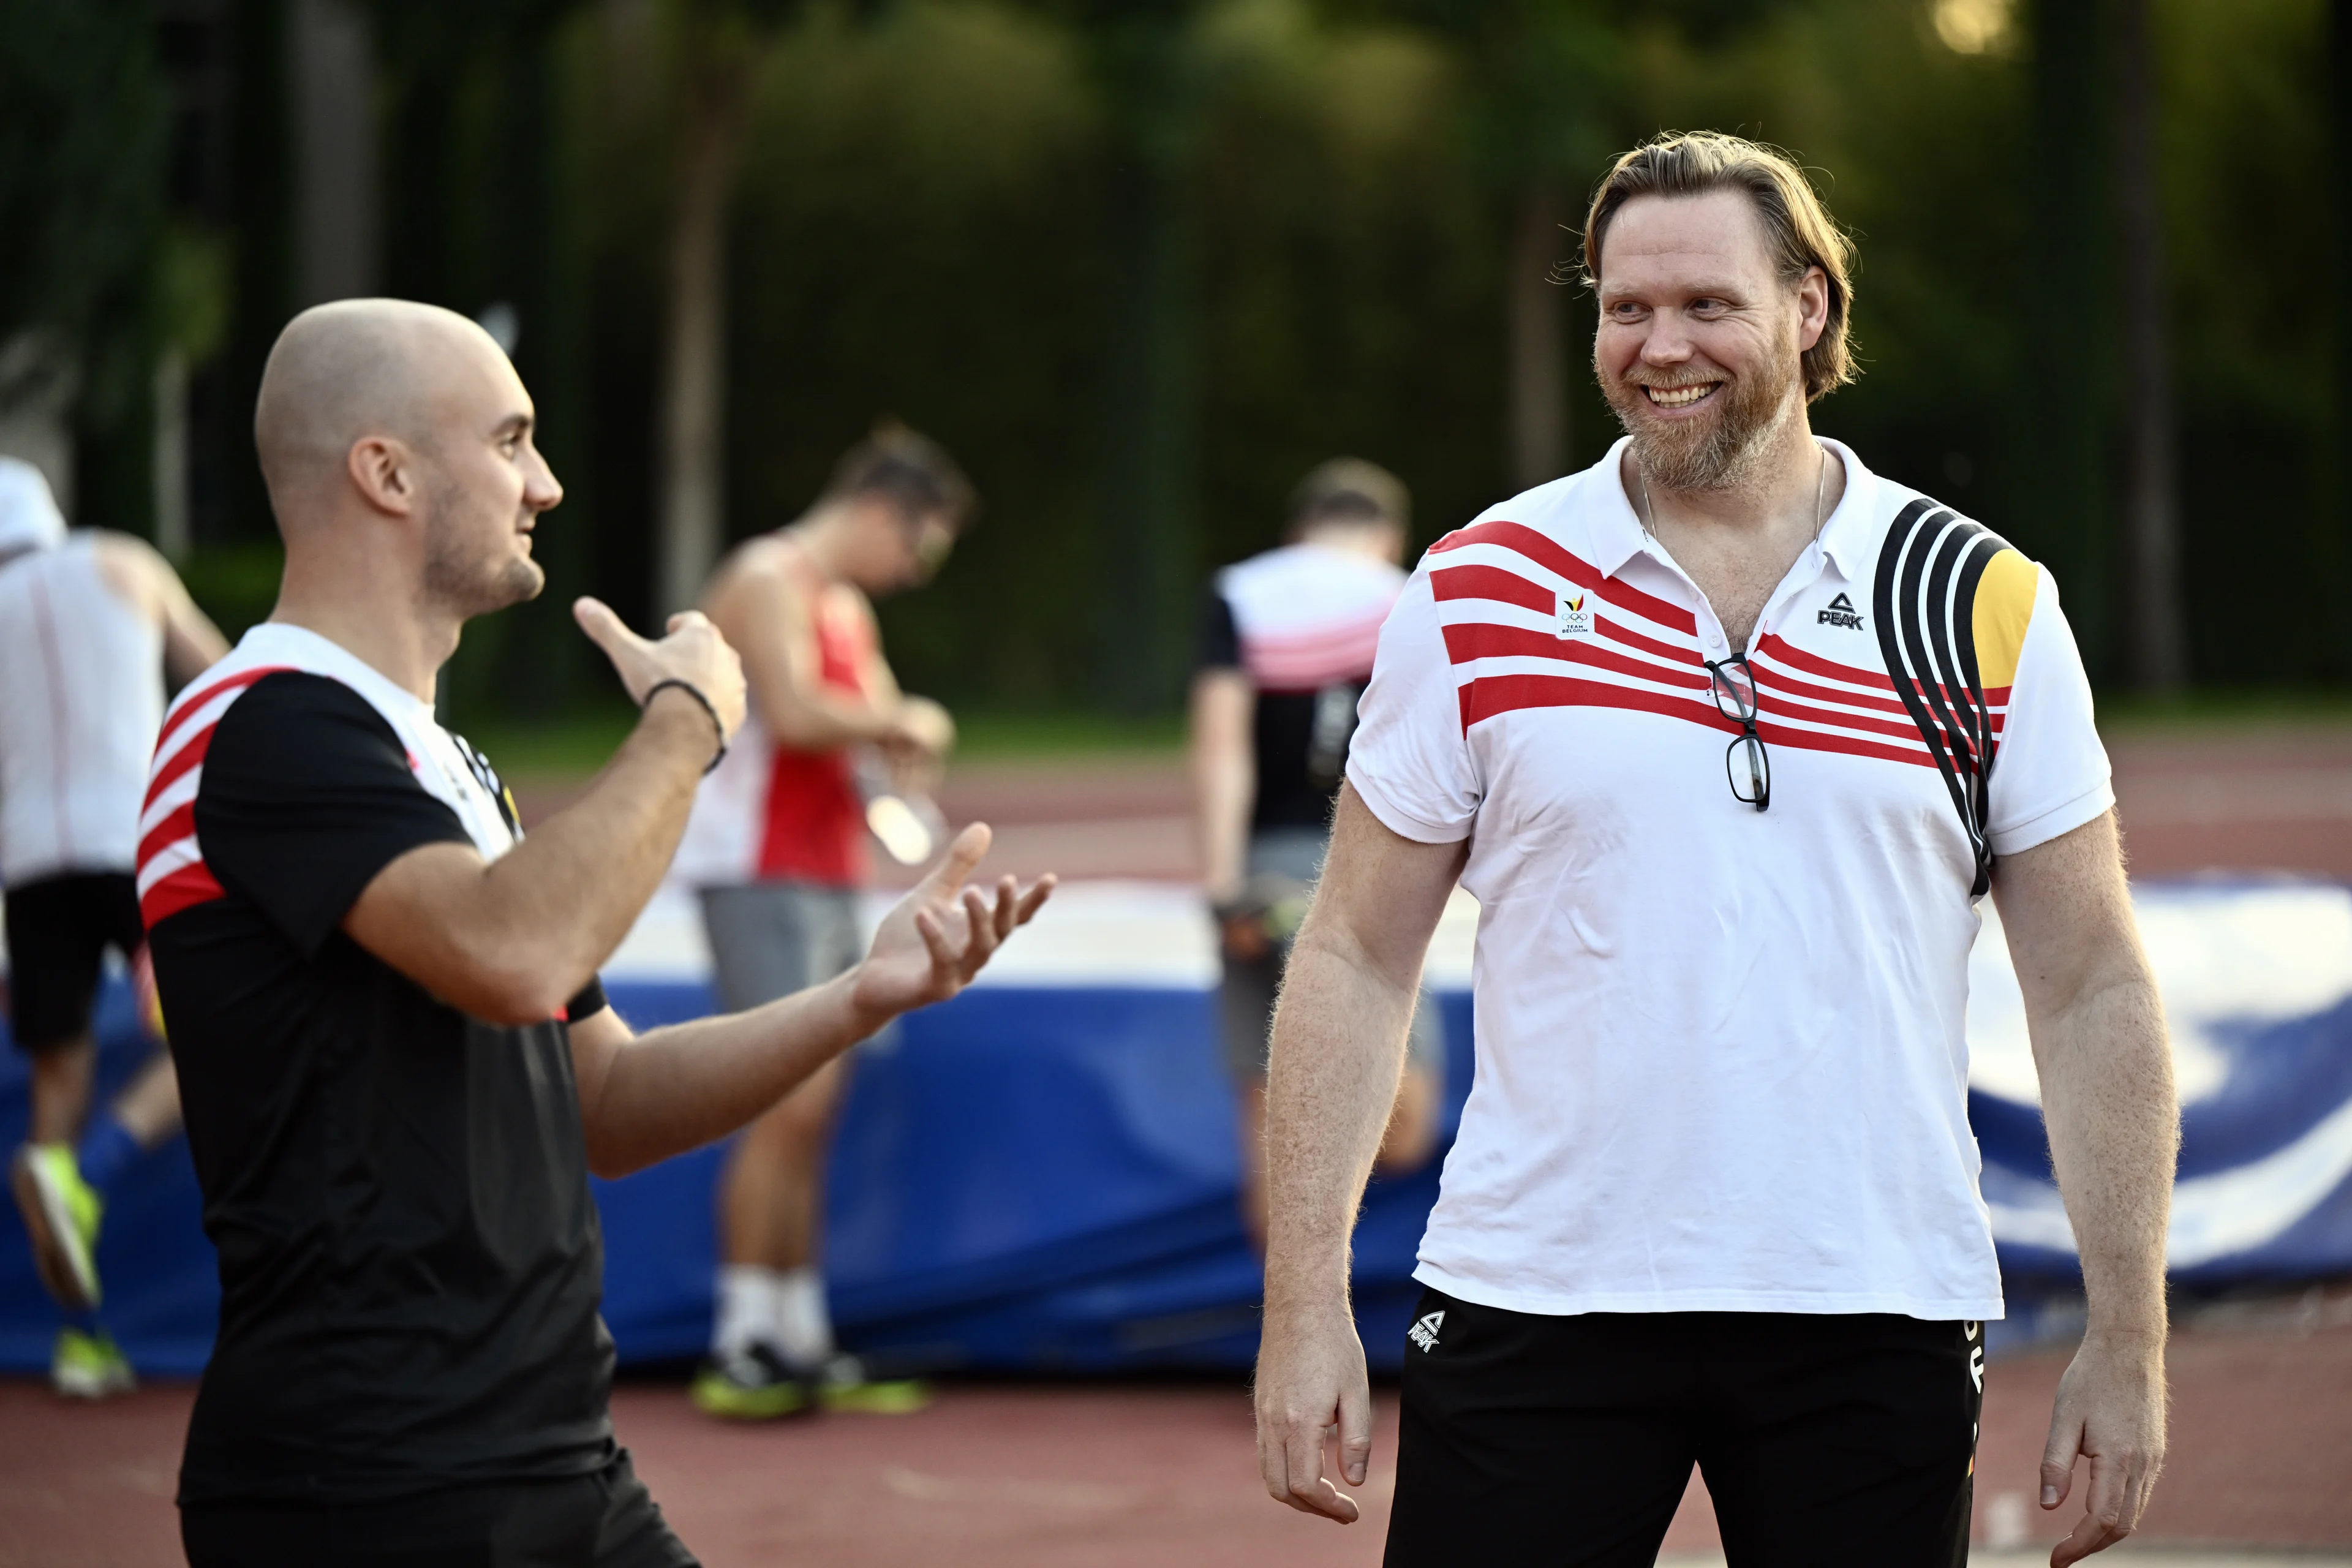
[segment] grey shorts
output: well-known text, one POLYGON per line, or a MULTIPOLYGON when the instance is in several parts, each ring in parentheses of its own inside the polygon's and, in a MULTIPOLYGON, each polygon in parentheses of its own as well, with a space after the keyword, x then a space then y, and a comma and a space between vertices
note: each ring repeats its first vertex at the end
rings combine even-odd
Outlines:
MULTIPOLYGON (((1224 956, 1219 1002, 1225 1064, 1235 1082, 1262 1082, 1266 1073, 1274 1008, 1292 943, 1286 938, 1262 959, 1245 962, 1224 956)), ((1319 875, 1329 839, 1320 828, 1264 830, 1251 836, 1244 870, 1254 887, 1269 889, 1295 883, 1299 898, 1309 894, 1319 875)), ((1443 1026, 1435 1003, 1425 988, 1419 994, 1408 1035, 1409 1064, 1444 1082, 1446 1052, 1443 1026)))
POLYGON ((833 978, 853 968, 864 954, 864 941, 856 890, 796 881, 774 881, 739 886, 701 889, 700 906, 720 1005, 727 1012, 745 1011, 833 978))

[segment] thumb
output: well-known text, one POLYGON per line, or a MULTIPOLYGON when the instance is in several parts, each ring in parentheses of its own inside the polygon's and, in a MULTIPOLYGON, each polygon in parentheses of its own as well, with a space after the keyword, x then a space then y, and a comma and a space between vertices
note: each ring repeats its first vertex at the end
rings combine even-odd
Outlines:
POLYGON ((1369 1460, 1372 1447, 1371 1414, 1368 1385, 1362 1379, 1353 1379, 1341 1394, 1339 1411, 1339 1458, 1344 1477, 1349 1486, 1362 1486, 1367 1479, 1369 1460))
POLYGON ((595 597, 583 595, 575 601, 572 608, 575 620, 587 636, 609 655, 615 655, 625 649, 643 646, 643 642, 608 605, 595 597))
POLYGON ((2053 1510, 2063 1502, 2071 1488, 2072 1470, 2081 1435, 2081 1424, 2062 1409, 2054 1415, 2040 1468, 2041 1507, 2053 1510))
POLYGON ((927 879, 939 888, 951 892, 964 883, 984 857, 992 840, 992 830, 984 823, 974 823, 966 826, 952 841, 946 855, 927 879))

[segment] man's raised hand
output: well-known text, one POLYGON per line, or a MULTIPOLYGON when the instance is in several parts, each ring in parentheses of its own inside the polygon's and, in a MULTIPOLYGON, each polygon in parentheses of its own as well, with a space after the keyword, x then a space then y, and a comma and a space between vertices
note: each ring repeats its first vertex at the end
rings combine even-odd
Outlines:
POLYGON ((747 700, 745 682, 737 653, 701 612, 688 611, 670 616, 665 636, 656 642, 635 635, 611 608, 593 597, 583 596, 573 603, 574 616, 583 632, 607 654, 633 702, 643 705, 652 689, 664 680, 682 681, 693 687, 709 702, 726 740, 731 740, 744 720, 747 700))
POLYGON ((859 1006, 889 1016, 950 998, 968 984, 1006 937, 1031 919, 1053 890, 1056 879, 1049 873, 1024 891, 1010 874, 998 879, 992 897, 964 881, 986 853, 992 836, 986 825, 971 824, 957 836, 940 863, 887 915, 857 972, 852 994, 859 1006))

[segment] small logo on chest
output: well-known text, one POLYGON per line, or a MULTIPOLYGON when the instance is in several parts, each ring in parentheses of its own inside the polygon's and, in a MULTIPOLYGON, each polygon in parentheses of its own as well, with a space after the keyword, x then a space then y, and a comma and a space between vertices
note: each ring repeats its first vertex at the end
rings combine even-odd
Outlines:
POLYGON ((1562 639, 1591 637, 1595 634, 1593 595, 1588 591, 1572 594, 1559 590, 1556 595, 1556 637, 1562 639))
POLYGON ((1817 624, 1839 626, 1856 630, 1863 629, 1863 617, 1856 610, 1847 594, 1840 592, 1827 607, 1818 611, 1817 624))

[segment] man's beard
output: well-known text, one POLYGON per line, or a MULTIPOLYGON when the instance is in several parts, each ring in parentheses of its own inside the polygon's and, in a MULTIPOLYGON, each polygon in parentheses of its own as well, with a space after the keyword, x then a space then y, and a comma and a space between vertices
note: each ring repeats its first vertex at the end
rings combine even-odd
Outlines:
POLYGON ((1713 417, 1669 421, 1660 417, 1641 384, 1611 376, 1596 363, 1596 378, 1625 432, 1632 437, 1635 458, 1652 483, 1674 492, 1719 491, 1736 487, 1759 459, 1793 406, 1792 391, 1801 384, 1801 367, 1793 342, 1786 339, 1762 372, 1727 377, 1709 399, 1713 417))
POLYGON ((436 498, 421 592, 425 601, 463 619, 488 614, 535 597, 544 586, 544 570, 525 555, 487 560, 481 550, 470 548, 467 532, 454 522, 462 501, 451 495, 436 498))

